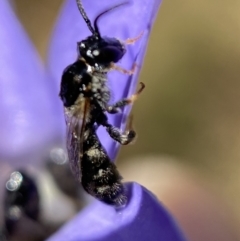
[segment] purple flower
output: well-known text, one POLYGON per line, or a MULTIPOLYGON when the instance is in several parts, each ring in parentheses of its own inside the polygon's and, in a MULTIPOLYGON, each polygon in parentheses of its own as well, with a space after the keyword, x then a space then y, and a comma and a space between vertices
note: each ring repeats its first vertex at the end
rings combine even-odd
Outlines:
POLYGON ((127 197, 130 197, 130 201, 127 206, 122 210, 117 211, 113 208, 100 202, 95 202, 86 208, 47 241, 113 241, 128 241, 132 240, 143 241, 149 240, 154 241, 183 241, 185 240, 172 218, 159 202, 153 194, 138 184, 134 183, 129 183, 127 186, 129 192, 127 197))
POLYGON ((35 163, 40 160, 44 151, 48 146, 53 144, 55 139, 57 139, 61 124, 58 120, 60 112, 57 108, 60 103, 57 97, 55 87, 51 80, 47 77, 42 64, 32 44, 26 35, 23 29, 12 10, 8 0, 2 0, 0 3, 0 44, 1 48, 0 55, 0 131, 0 158, 1 162, 6 160, 16 167, 22 166, 31 161, 35 163))
MULTIPOLYGON (((91 35, 76 6, 75 0, 69 0, 64 7, 57 24, 49 50, 48 67, 48 75, 44 69, 34 49, 12 11, 7 0, 1 0, 0 5, 0 45, 2 46, 0 54, 0 107, 1 115, 0 126, 1 130, 0 149, 0 157, 13 165, 24 166, 33 157, 35 163, 42 152, 46 151, 60 136, 64 136, 65 125, 63 115, 60 111, 61 103, 57 96, 62 72, 65 67, 75 61, 77 55, 76 50, 76 42, 91 35)), ((178 241, 185 240, 172 218, 152 193, 137 184, 131 183, 126 185, 129 202, 126 207, 120 210, 116 210, 112 207, 96 201, 81 212, 48 240, 88 241, 107 240, 151 240, 178 241)), ((126 69, 131 69, 133 63, 137 62, 138 68, 137 73, 130 77, 117 72, 109 73, 109 83, 113 98, 112 102, 135 93, 140 68, 142 64, 151 27, 161 2, 160 0, 133 0, 130 4, 117 9, 104 16, 99 22, 100 34, 123 40, 137 36, 144 30, 144 36, 135 44, 127 47, 127 53, 119 64, 126 69)), ((113 0, 84 0, 83 4, 90 19, 94 19, 97 14, 109 7, 120 2, 113 0)), ((118 151, 118 145, 109 138, 104 129, 100 129, 98 133, 102 142, 113 161, 118 151)), ((119 128, 124 129, 131 106, 124 108, 123 113, 109 116, 109 121, 119 128)))

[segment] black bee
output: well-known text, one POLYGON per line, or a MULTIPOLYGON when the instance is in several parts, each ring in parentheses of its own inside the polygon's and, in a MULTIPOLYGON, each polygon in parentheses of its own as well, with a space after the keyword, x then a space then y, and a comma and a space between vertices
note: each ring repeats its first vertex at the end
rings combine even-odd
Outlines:
POLYGON ((120 206, 126 203, 126 197, 124 193, 124 188, 121 182, 121 177, 114 163, 112 163, 106 151, 102 145, 96 133, 97 127, 101 125, 105 127, 111 138, 123 145, 126 145, 133 141, 136 135, 135 130, 130 130, 123 132, 109 123, 106 112, 113 114, 118 112, 120 108, 133 102, 145 86, 141 83, 141 89, 129 98, 120 100, 112 105, 108 105, 110 98, 110 91, 106 84, 108 71, 114 69, 130 75, 133 74, 135 67, 131 70, 125 70, 115 65, 124 55, 126 51, 125 44, 129 44, 133 43, 140 38, 128 39, 124 43, 115 38, 103 37, 100 34, 97 23, 100 17, 104 14, 124 4, 122 3, 107 10, 98 15, 92 25, 83 8, 81 0, 77 0, 77 6, 92 35, 77 43, 78 57, 76 61, 65 69, 62 76, 61 83, 60 97, 63 102, 67 129, 67 146, 70 165, 73 173, 77 180, 81 182, 84 189, 91 195, 105 203, 120 206))

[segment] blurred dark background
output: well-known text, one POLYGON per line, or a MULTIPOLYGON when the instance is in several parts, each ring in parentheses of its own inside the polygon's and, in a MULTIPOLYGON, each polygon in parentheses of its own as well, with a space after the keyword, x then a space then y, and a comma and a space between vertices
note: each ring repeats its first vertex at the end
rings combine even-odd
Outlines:
MULTIPOLYGON (((134 145, 122 148, 118 160, 118 165, 125 179, 139 182, 153 191, 175 215, 189 238, 196 241, 207 240, 240 240, 240 232, 238 228, 240 221, 240 128, 240 80, 240 5, 240 1, 204 0, 200 1, 192 0, 165 0, 162 4, 160 11, 152 32, 146 57, 142 70, 140 80, 146 84, 146 89, 134 106, 134 124, 138 134, 138 140, 134 145)), ((42 57, 45 60, 49 41, 56 17, 63 1, 59 0, 14 0, 15 8, 19 17, 42 57)))

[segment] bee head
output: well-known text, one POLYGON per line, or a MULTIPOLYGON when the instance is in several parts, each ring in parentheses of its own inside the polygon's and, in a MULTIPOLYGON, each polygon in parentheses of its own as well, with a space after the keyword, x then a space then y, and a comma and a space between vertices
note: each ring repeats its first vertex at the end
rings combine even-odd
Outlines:
POLYGON ((109 66, 112 62, 116 63, 117 62, 122 58, 126 51, 125 47, 120 41, 115 38, 104 37, 104 38, 97 36, 93 35, 82 41, 78 43, 78 51, 82 58, 83 57, 86 61, 86 62, 92 66, 96 67, 105 68, 109 66))
POLYGON ((118 39, 114 38, 105 37, 101 37, 98 27, 97 23, 100 17, 106 13, 116 8, 127 3, 122 3, 111 8, 105 11, 98 15, 94 21, 94 25, 92 26, 90 21, 87 16, 82 6, 81 1, 77 0, 78 7, 81 14, 87 24, 88 28, 92 33, 92 35, 81 41, 77 43, 77 47, 79 55, 86 60, 88 64, 97 68, 105 68, 109 67, 111 63, 116 63, 122 58, 126 51, 124 44, 119 41, 118 39))

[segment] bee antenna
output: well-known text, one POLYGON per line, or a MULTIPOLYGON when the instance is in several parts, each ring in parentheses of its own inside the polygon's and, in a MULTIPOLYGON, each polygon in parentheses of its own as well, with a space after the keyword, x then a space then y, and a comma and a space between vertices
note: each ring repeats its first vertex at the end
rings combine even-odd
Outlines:
POLYGON ((100 17, 101 17, 105 14, 121 6, 130 3, 128 2, 123 2, 123 3, 116 5, 108 9, 101 13, 95 18, 94 23, 95 35, 96 33, 99 37, 100 35, 99 29, 97 24, 100 17))
POLYGON ((92 26, 91 22, 88 17, 83 7, 82 2, 81 0, 76 0, 78 8, 81 14, 89 29, 92 33, 94 35, 98 34, 98 32, 96 32, 92 26))

